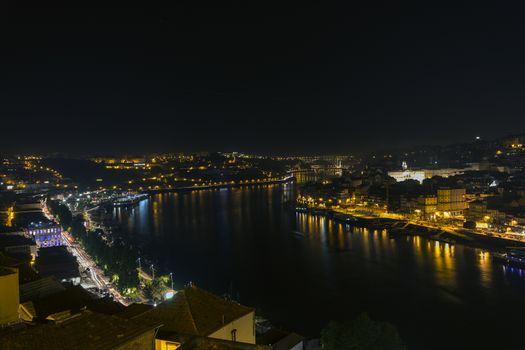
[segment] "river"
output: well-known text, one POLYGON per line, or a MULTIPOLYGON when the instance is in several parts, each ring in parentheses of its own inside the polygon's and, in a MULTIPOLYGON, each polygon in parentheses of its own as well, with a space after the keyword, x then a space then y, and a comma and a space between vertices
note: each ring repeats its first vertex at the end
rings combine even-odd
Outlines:
POLYGON ((522 313, 525 308, 525 271, 492 262, 490 252, 457 244, 440 243, 420 237, 403 237, 389 240, 387 232, 350 227, 319 216, 297 213, 290 209, 295 195, 292 184, 161 194, 156 194, 133 209, 115 208, 113 218, 130 238, 141 243, 143 255, 155 260, 159 269, 173 274, 177 288, 190 281, 217 294, 228 292, 244 304, 256 307, 260 313, 277 325, 311 337, 318 335, 321 328, 329 321, 350 319, 362 312, 368 312, 372 318, 388 321, 396 325, 410 349, 477 348, 500 348, 521 343, 522 313))

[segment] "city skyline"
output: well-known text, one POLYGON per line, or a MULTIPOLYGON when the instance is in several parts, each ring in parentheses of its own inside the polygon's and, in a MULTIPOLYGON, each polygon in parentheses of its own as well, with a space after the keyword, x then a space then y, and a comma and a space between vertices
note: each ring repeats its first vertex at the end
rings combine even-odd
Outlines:
POLYGON ((481 349, 521 348, 521 310, 525 310, 525 40, 525 6, 512 3, 392 1, 366 2, 173 2, 166 7, 43 5, 34 8, 8 0, 2 8, 3 37, 0 58, 0 286, 0 349, 274 350, 481 349))

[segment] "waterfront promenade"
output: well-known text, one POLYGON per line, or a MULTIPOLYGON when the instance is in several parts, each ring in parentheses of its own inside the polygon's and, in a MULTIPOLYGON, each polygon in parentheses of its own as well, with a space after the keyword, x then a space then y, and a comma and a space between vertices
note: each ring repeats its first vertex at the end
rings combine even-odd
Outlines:
MULTIPOLYGON (((354 209, 333 208, 325 211, 327 213, 331 212, 350 216, 358 219, 366 226, 375 223, 380 222, 384 223, 391 222, 407 223, 405 226, 409 226, 413 228, 420 228, 429 231, 442 232, 447 234, 464 243, 481 244, 499 248, 509 246, 525 246, 525 235, 510 232, 504 233, 496 232, 488 230, 470 229, 456 226, 451 224, 422 220, 415 220, 404 216, 400 214, 389 213, 385 212, 365 212, 354 209)), ((384 225, 386 229, 389 225, 384 225)))

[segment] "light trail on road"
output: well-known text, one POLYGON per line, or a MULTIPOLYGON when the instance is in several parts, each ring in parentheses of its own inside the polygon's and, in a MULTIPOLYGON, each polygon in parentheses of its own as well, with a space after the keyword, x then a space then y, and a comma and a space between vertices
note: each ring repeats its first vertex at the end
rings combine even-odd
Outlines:
MULTIPOLYGON (((105 275, 102 269, 100 269, 96 263, 75 240, 70 233, 65 230, 62 230, 62 240, 76 258, 80 266, 85 270, 89 269, 91 280, 96 284, 97 288, 108 291, 116 301, 126 306, 129 304, 116 288, 112 287, 111 284, 105 275)), ((43 211, 46 217, 54 222, 57 222, 46 207, 44 205, 43 211)))

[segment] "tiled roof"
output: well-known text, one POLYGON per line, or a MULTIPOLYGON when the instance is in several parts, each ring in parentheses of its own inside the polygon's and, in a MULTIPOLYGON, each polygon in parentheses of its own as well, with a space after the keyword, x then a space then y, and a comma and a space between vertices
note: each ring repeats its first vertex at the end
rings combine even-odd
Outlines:
POLYGON ((37 298, 33 300, 24 302, 21 304, 23 308, 29 312, 33 318, 42 320, 50 315, 65 311, 70 311, 73 313, 77 313, 86 308, 92 299, 91 295, 88 293, 80 286, 76 286, 60 292, 52 294, 42 298, 37 298))
POLYGON ((49 277, 45 277, 38 280, 26 283, 20 285, 20 301, 23 302, 34 299, 41 298, 63 291, 66 289, 53 275, 49 277))
POLYGON ((85 312, 79 316, 58 324, 50 324, 27 327, 21 330, 12 330, 0 331, 0 350, 17 350, 21 349, 58 350, 106 350, 113 349, 159 327, 160 324, 141 322, 119 318, 115 316, 111 316, 88 312, 85 312))
POLYGON ((150 311, 153 307, 153 306, 146 304, 134 303, 128 306, 117 315, 120 317, 126 318, 130 319, 143 314, 148 311, 150 311))
POLYGON ((0 234, 0 248, 12 247, 15 246, 34 245, 36 244, 33 240, 24 236, 19 235, 15 234, 0 234))
POLYGON ((217 296, 195 286, 191 286, 177 293, 173 300, 162 304, 138 317, 159 321, 163 324, 162 331, 190 335, 207 336, 221 328, 225 325, 255 310, 253 308, 247 307, 217 296))

